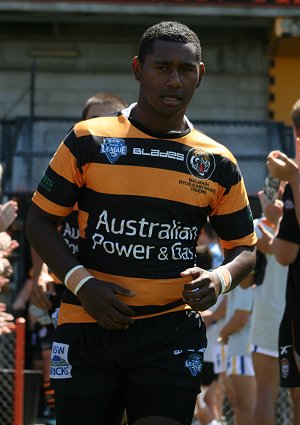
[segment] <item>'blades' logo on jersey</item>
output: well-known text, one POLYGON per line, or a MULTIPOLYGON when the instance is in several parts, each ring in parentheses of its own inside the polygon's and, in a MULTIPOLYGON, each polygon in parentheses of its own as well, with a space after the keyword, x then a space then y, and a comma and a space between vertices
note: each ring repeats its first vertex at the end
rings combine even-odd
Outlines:
POLYGON ((123 139, 115 138, 104 138, 102 143, 101 144, 100 148, 100 152, 105 154, 108 159, 111 163, 115 163, 120 157, 122 155, 126 155, 127 153, 127 148, 123 139))
POLYGON ((188 153, 186 162, 189 172, 193 175, 199 179, 205 179, 203 180, 209 179, 215 169, 215 159, 213 155, 201 149, 197 148, 192 148, 188 153))

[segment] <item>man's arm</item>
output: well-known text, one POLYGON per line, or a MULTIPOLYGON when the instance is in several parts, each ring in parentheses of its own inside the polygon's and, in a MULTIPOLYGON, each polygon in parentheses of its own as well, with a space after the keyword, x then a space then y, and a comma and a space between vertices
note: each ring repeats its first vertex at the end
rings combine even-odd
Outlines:
MULTIPOLYGON (((295 212, 297 219, 299 227, 300 227, 300 179, 299 166, 300 158, 298 157, 299 153, 297 155, 295 161, 283 153, 279 151, 272 151, 268 156, 267 161, 267 165, 268 169, 272 176, 277 178, 283 181, 288 181, 292 189, 294 201, 295 208, 295 212)), ((296 146, 300 145, 300 137, 296 141, 296 146)))
MULTIPOLYGON (((72 254, 70 250, 60 234, 58 228, 58 224, 61 218, 57 216, 47 213, 33 203, 29 213, 26 224, 26 233, 30 243, 40 257, 63 283, 64 282, 66 274, 75 267, 81 264, 72 254)), ((134 296, 135 294, 116 284, 105 282, 99 282, 95 278, 91 278, 80 288, 76 294, 86 312, 98 322, 102 326, 109 329, 123 329, 128 327, 133 321, 130 316, 135 313, 119 299, 116 294, 120 294, 126 296, 134 296)))
POLYGON ((54 288, 54 284, 48 273, 48 270, 46 265, 34 249, 31 246, 32 270, 32 281, 31 302, 41 309, 48 310, 52 307, 52 303, 49 299, 49 295, 55 295, 56 293, 54 288))
POLYGON ((233 334, 239 332, 245 327, 248 322, 250 313, 249 311, 236 309, 233 315, 220 331, 218 342, 220 342, 224 344, 228 343, 228 338, 233 334))
MULTIPOLYGON (((67 272, 75 266, 79 264, 78 260, 73 256, 60 234, 58 230, 58 224, 61 218, 61 217, 50 214, 44 211, 34 204, 33 204, 29 212, 26 223, 26 234, 31 245, 36 253, 40 258, 39 266, 42 266, 42 261, 46 263, 48 266, 59 278, 63 282, 67 272)), ((38 267, 36 270, 36 274, 38 274, 38 267)))
MULTIPOLYGON (((180 274, 185 277, 190 276, 192 281, 184 285, 183 296, 184 301, 194 310, 199 311, 203 311, 214 305, 221 292, 222 287, 220 279, 217 273, 219 268, 215 270, 209 271, 204 270, 197 267, 193 267, 186 270, 180 274)), ((230 290, 234 288, 251 273, 255 265, 256 257, 255 247, 240 246, 229 250, 224 250, 224 261, 221 267, 225 265, 230 274, 232 279, 230 290)))
POLYGON ((288 266, 288 265, 293 263, 297 257, 299 249, 299 245, 296 244, 279 238, 275 237, 272 242, 273 252, 275 256, 277 261, 283 266, 288 266))

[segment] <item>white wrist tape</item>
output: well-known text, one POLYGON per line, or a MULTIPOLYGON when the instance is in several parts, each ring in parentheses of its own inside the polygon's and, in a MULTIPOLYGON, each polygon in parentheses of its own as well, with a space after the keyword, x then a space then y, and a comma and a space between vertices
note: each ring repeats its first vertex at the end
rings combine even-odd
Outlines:
POLYGON ((67 288, 76 295, 79 290, 89 279, 93 278, 93 277, 82 265, 78 265, 73 268, 67 273, 65 277, 64 282, 67 288))
POLYGON ((77 285, 74 289, 74 294, 77 295, 77 293, 79 290, 88 280, 93 278, 93 276, 91 275, 89 276, 87 276, 80 280, 77 285))
POLYGON ((64 282, 65 286, 67 286, 68 288, 67 282, 68 284, 68 280, 73 273, 80 268, 84 268, 83 265, 78 265, 69 270, 69 272, 65 275, 64 282))
POLYGON ((217 275, 219 278, 221 285, 221 294, 227 293, 230 289, 232 282, 232 277, 228 269, 224 266, 220 266, 220 267, 214 270, 214 271, 217 275))

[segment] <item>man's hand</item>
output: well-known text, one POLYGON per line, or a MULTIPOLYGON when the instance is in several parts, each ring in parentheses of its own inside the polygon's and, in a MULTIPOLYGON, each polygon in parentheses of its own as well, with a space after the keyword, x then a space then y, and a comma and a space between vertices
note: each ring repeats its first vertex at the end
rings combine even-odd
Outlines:
POLYGON ((0 312, 0 335, 5 334, 11 333, 11 332, 14 327, 14 318, 11 314, 4 312, 0 312))
POLYGON ((13 240, 11 239, 5 248, 6 249, 1 250, 0 253, 0 257, 4 257, 6 258, 11 256, 14 250, 18 248, 19 247, 19 243, 15 240, 13 240))
POLYGON ((0 205, 0 230, 1 232, 6 230, 13 222, 16 219, 17 215, 18 205, 16 201, 11 200, 2 205, 0 205))
POLYGON ((192 281, 184 285, 183 296, 183 300, 195 311, 203 311, 207 309, 216 303, 218 296, 221 291, 221 286, 220 281, 218 277, 214 272, 210 272, 205 270, 198 267, 194 267, 185 270, 181 274, 182 278, 183 277, 191 276, 192 281))
POLYGON ((0 258, 0 265, 1 271, 0 276, 4 278, 9 278, 12 276, 13 272, 13 268, 10 262, 7 258, 0 258))
POLYGON ((97 321, 99 325, 107 329, 127 329, 133 322, 132 316, 134 315, 134 311, 120 300, 117 296, 117 294, 122 296, 131 297, 135 295, 135 292, 130 291, 116 284, 101 281, 101 283, 95 279, 89 279, 78 291, 77 296, 86 312, 97 321))
POLYGON ((262 223, 258 223, 258 227, 261 232, 261 235, 256 244, 257 249, 263 253, 269 255, 273 255, 273 249, 272 244, 274 237, 274 236, 262 223))
POLYGON ((281 200, 277 199, 273 202, 267 197, 263 191, 264 190, 262 190, 258 192, 258 196, 262 209, 264 216, 275 226, 277 226, 282 216, 283 212, 283 203, 281 200))
POLYGON ((270 174, 274 177, 280 179, 278 180, 286 181, 290 183, 299 178, 299 167, 296 161, 290 158, 285 154, 279 151, 271 151, 267 158, 267 167, 270 174))

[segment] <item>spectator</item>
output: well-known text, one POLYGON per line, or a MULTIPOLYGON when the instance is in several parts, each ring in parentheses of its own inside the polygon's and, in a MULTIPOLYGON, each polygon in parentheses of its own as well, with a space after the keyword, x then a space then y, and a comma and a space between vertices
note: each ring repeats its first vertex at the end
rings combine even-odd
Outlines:
POLYGON ((92 96, 87 100, 82 113, 82 119, 85 120, 97 117, 104 116, 108 116, 112 114, 117 111, 124 109, 128 106, 127 102, 120 97, 114 94, 107 92, 101 92, 92 96))
POLYGON ((275 238, 268 232, 262 228, 263 234, 269 238, 269 242, 278 262, 284 266, 288 266, 288 274, 286 288, 286 298, 285 308, 279 331, 279 359, 281 386, 290 389, 291 396, 293 403, 294 410, 293 425, 300 424, 300 312, 299 308, 300 300, 300 287, 299 283, 300 267, 300 190, 299 186, 300 178, 299 170, 300 162, 300 98, 294 105, 292 109, 291 116, 295 140, 296 156, 295 161, 280 151, 272 151, 269 155, 267 161, 268 170, 272 176, 286 183, 285 189, 282 197, 283 203, 283 212, 278 231, 275 238))
MULTIPOLYGON (((275 425, 275 404, 278 396, 279 380, 278 345, 278 335, 280 322, 284 311, 284 295, 286 284, 287 272, 287 268, 280 265, 270 250, 269 244, 265 245, 264 237, 260 229, 256 227, 258 239, 257 247, 264 257, 259 269, 259 265, 256 269, 254 295, 254 305, 251 319, 250 338, 250 345, 255 373, 256 385, 256 397, 254 419, 253 425, 275 425)), ((256 219, 256 225, 265 228, 274 233, 282 211, 282 206, 278 199, 274 201, 270 200, 262 190, 258 194, 264 216, 260 219, 256 219)))
MULTIPOLYGON (((201 392, 197 398, 195 414, 201 424, 219 425, 222 414, 223 388, 219 378, 220 368, 217 364, 216 357, 220 358, 220 350, 216 350, 221 346, 217 342, 217 338, 219 334, 220 326, 223 317, 225 317, 225 309, 220 307, 225 298, 220 295, 215 305, 201 313, 206 326, 207 346, 204 356, 204 360, 202 373, 201 392)), ((196 265, 201 268, 208 270, 215 268, 221 265, 224 259, 219 239, 208 221, 200 235, 196 249, 196 265)))
POLYGON ((85 424, 88 415, 89 425, 119 424, 125 405, 129 424, 189 425, 192 420, 196 398, 200 386, 203 355, 206 344, 205 329, 198 311, 205 310, 215 303, 220 293, 228 292, 250 273, 255 263, 255 237, 248 199, 236 160, 227 149, 193 128, 184 114, 195 91, 200 84, 204 71, 198 37, 187 26, 174 22, 162 22, 148 29, 142 37, 138 56, 133 59, 134 76, 140 85, 138 101, 114 117, 97 118, 79 123, 70 132, 58 149, 35 194, 26 225, 28 238, 38 253, 67 287, 62 299, 51 362, 51 378, 55 388, 57 423, 85 424), (224 264, 211 272, 194 266, 196 240, 209 214, 224 248, 224 264), (57 226, 62 216, 68 215, 78 200, 80 237, 78 257, 73 256, 59 234, 57 226))
MULTIPOLYGON (((255 400, 255 384, 254 371, 251 356, 248 350, 248 342, 250 326, 250 319, 253 303, 253 288, 244 289, 240 285, 234 290, 226 296, 227 300, 225 323, 223 327, 220 331, 219 341, 223 344, 228 344, 227 351, 227 368, 226 373, 234 398, 233 400, 229 398, 233 408, 237 425, 252 425, 255 400)), ((251 274, 241 285, 248 285, 248 281, 253 279, 251 274)))

